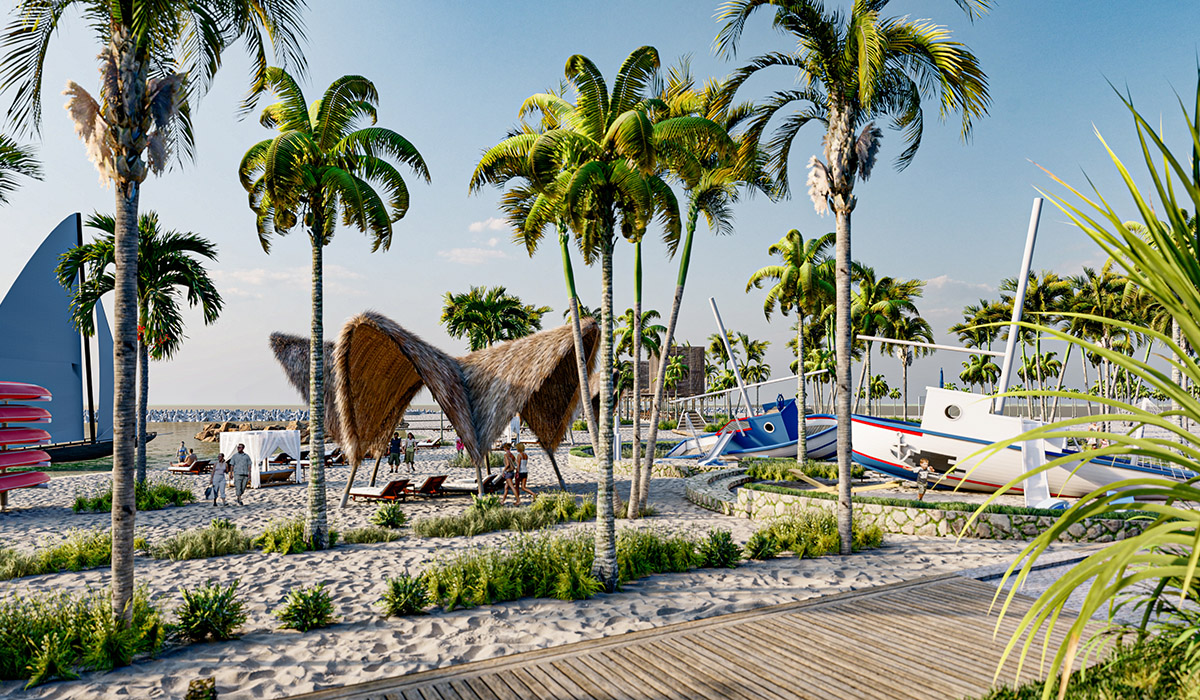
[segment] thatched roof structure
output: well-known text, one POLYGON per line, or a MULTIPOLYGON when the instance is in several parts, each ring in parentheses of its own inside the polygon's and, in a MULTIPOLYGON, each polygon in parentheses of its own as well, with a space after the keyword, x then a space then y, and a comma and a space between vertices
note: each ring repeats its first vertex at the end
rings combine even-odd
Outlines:
MULTIPOLYGON (((326 342, 326 427, 354 463, 365 453, 386 444, 417 392, 427 386, 476 463, 484 463, 486 452, 514 415, 520 413, 544 448, 553 451, 563 440, 580 397, 572 330, 568 324, 454 359, 389 319, 372 311, 351 318, 343 327, 336 344, 326 342)), ((273 333, 270 344, 293 385, 306 397, 308 389, 308 339, 273 333)), ((591 319, 583 319, 582 329, 589 370, 595 363, 599 339, 598 325, 591 319)), ((601 378, 591 372, 589 398, 596 403, 601 378)))
MULTIPOLYGON (((310 338, 275 332, 270 335, 269 341, 272 351, 282 367, 289 381, 297 390, 307 405, 309 397, 310 338)), ((335 347, 333 342, 325 341, 325 377, 324 392, 325 414, 325 435, 335 442, 339 440, 339 427, 337 417, 335 371, 332 365, 335 347)))

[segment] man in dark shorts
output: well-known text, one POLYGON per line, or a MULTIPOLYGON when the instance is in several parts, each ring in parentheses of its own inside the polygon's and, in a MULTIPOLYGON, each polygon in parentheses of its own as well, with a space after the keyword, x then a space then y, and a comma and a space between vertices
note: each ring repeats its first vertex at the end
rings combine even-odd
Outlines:
POLYGON ((403 441, 400 437, 399 433, 395 431, 389 445, 389 450, 388 463, 390 468, 389 473, 395 473, 401 462, 401 456, 403 448, 403 441))

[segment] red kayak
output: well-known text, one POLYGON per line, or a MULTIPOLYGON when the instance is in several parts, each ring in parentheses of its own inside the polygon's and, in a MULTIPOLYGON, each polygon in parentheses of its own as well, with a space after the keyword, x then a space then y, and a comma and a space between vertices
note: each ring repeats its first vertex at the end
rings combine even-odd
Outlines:
POLYGON ((43 430, 28 428, 0 428, 0 445, 42 444, 50 442, 51 438, 50 434, 43 430))
POLYGON ((49 467, 51 460, 50 455, 43 451, 39 450, 20 450, 18 451, 4 452, 0 450, 0 473, 9 468, 30 467, 49 467))
POLYGON ((45 388, 32 384, 16 382, 0 381, 0 401, 47 401, 51 399, 51 393, 45 388))
POLYGON ((51 415, 49 411, 43 408, 34 407, 17 404, 0 404, 0 424, 9 423, 51 423, 51 415))

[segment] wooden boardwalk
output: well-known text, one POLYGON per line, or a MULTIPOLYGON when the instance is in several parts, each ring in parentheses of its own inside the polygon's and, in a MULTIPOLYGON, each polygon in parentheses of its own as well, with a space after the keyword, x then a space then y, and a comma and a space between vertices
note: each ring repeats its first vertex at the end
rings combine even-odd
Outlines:
MULTIPOLYGON (((752 610, 431 670, 296 696, 294 700, 520 700, 526 698, 632 700, 645 698, 683 700, 702 698, 770 699, 805 698, 840 700, 851 698, 908 699, 964 698, 988 691, 999 657, 1014 628, 1033 600, 1019 595, 994 640, 995 614, 988 612, 995 587, 951 574, 752 610)), ((1040 638, 1021 677, 1027 681, 1036 672, 1040 638)), ((1000 679, 1011 684, 1017 664, 1010 658, 1000 679)), ((1062 618, 1059 629, 1067 628, 1071 621, 1062 618)))

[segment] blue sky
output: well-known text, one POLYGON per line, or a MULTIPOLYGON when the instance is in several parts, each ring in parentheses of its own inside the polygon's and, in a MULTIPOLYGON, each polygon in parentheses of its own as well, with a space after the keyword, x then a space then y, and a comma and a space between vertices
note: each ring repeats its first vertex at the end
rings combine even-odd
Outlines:
MULTIPOLYGON (((664 64, 690 53, 697 76, 724 76, 754 54, 791 47, 787 39, 771 31, 766 12, 751 22, 736 60, 726 61, 712 54, 716 3, 674 1, 586 3, 573 1, 520 3, 314 2, 308 17, 309 101, 340 75, 356 73, 374 80, 381 95, 380 123, 405 135, 421 150, 434 176, 431 185, 409 178, 412 206, 387 253, 371 254, 367 239, 355 230, 341 230, 326 251, 326 334, 333 337, 347 318, 364 309, 379 310, 454 354, 466 345, 445 335, 438 322, 443 292, 501 283, 527 301, 555 308, 546 325, 558 323, 565 303, 560 261, 553 249, 529 258, 497 221, 497 191, 468 196, 467 182, 482 150, 501 139, 525 97, 559 83, 567 57, 582 52, 611 79, 624 56, 642 44, 657 46, 664 64)), ((1085 171, 1104 192, 1117 194, 1119 184, 1092 127, 1128 160, 1138 157, 1128 114, 1108 84, 1129 90, 1144 113, 1178 136, 1178 95, 1193 99, 1200 48, 1200 3, 1182 0, 1131 3, 1079 0, 1002 2, 987 16, 970 24, 951 1, 893 1, 887 13, 936 20, 974 51, 989 77, 993 104, 968 144, 961 143, 956 122, 939 123, 931 106, 921 150, 912 166, 900 173, 890 166, 900 149, 898 135, 885 130, 881 167, 856 189, 852 254, 880 274, 928 280, 919 308, 943 339, 964 305, 995 294, 1000 278, 1016 275, 1034 187, 1062 192, 1034 163, 1082 186, 1085 171)), ((252 118, 238 121, 234 109, 247 84, 247 63, 235 50, 196 114, 197 161, 145 184, 141 206, 156 209, 167 226, 199 232, 219 244, 220 260, 212 269, 228 305, 220 321, 208 328, 190 314, 189 340, 175 360, 152 367, 151 404, 295 404, 299 400, 270 356, 265 339, 274 329, 305 334, 309 325, 309 246, 299 232, 276 242, 269 257, 259 246, 235 168, 247 148, 270 134, 252 118)), ((96 45, 77 16, 57 35, 48 58, 40 152, 47 179, 25 185, 0 213, 0 294, 4 293, 45 234, 71 211, 113 210, 113 191, 101 185, 65 113, 60 92, 69 79, 94 88, 96 45)), ((809 237, 833 229, 833 219, 819 217, 805 196, 774 204, 761 196, 738 205, 736 235, 722 238, 700 229, 678 336, 698 344, 715 330, 706 298, 716 296, 728 327, 772 342, 768 358, 778 377, 787 373, 790 318, 763 319, 761 291, 744 292, 747 277, 767 263, 766 248, 793 226, 809 237)), ((1044 212, 1034 266, 1070 275, 1104 262, 1101 254, 1050 205, 1044 212)), ((668 311, 677 268, 658 243, 649 245, 644 296, 648 307, 668 311)), ((956 379, 963 356, 940 353, 916 362, 910 373, 910 392, 937 381, 939 368, 956 379)), ((616 307, 624 310, 632 301, 632 248, 623 245, 617 252, 616 307)), ((738 97, 755 100, 791 84, 793 76, 781 69, 748 82, 738 97)), ((793 180, 801 185, 805 161, 820 148, 820 128, 813 124, 793 147, 793 180)), ((599 302, 599 275, 577 268, 580 295, 593 306, 599 302)), ((874 363, 897 385, 900 371, 892 359, 874 363)))

